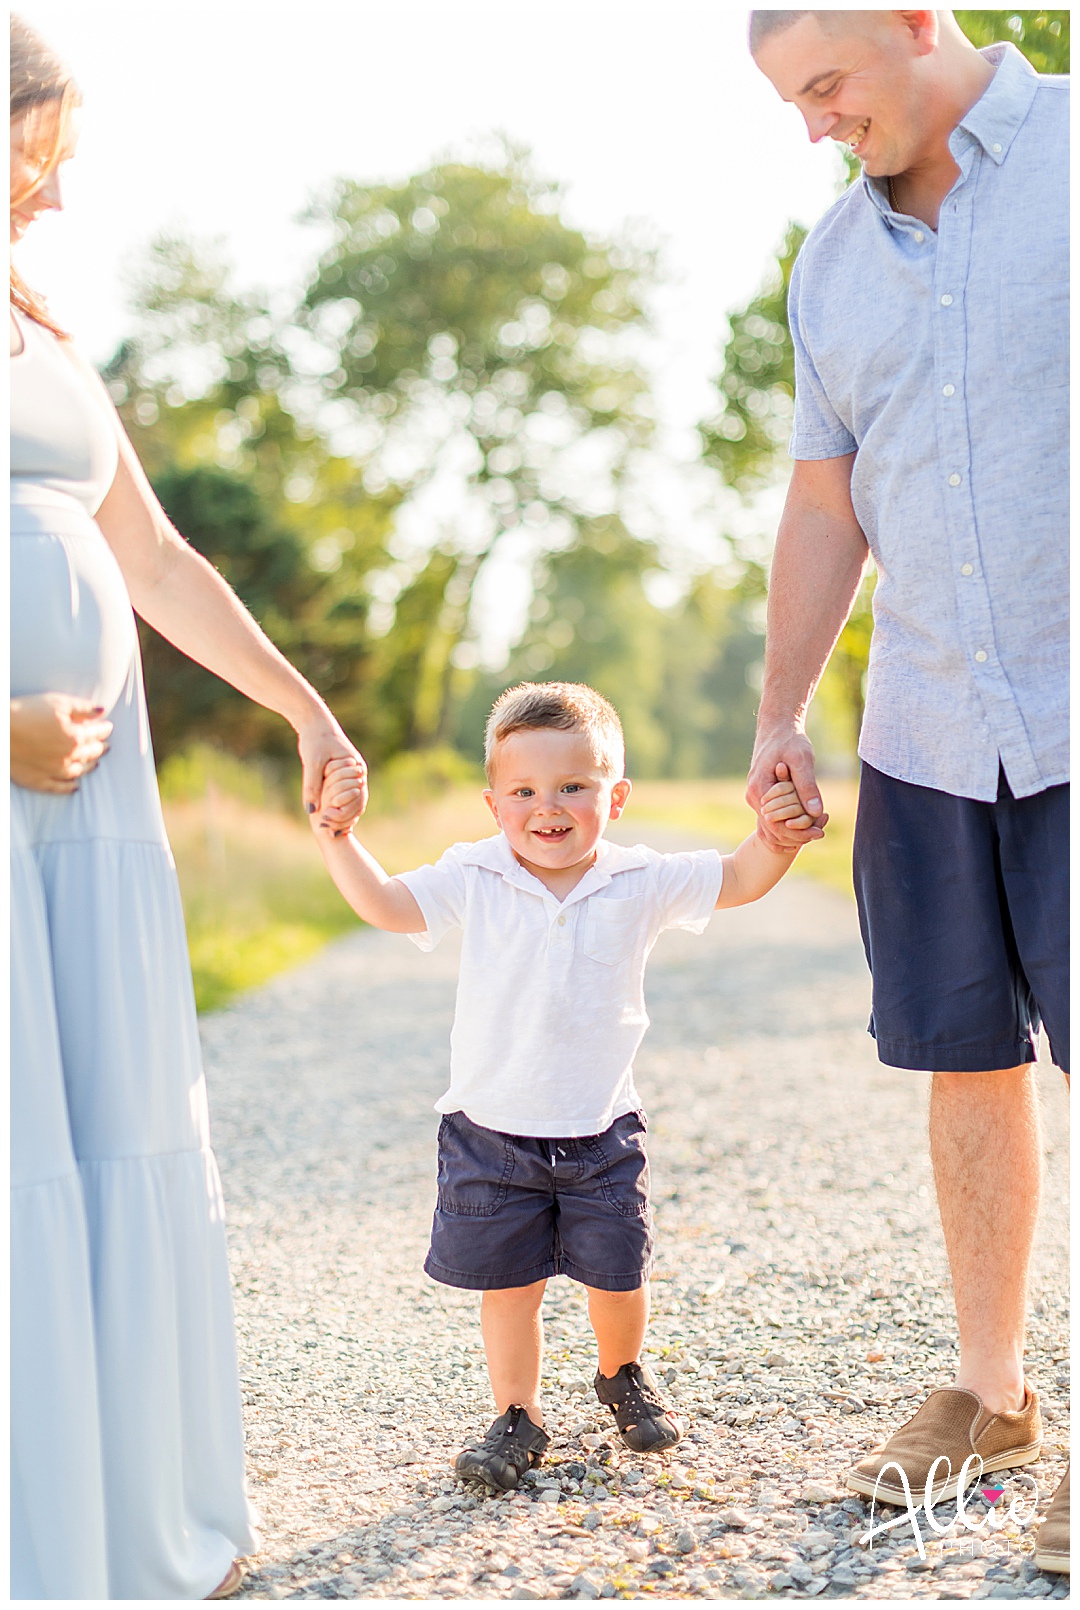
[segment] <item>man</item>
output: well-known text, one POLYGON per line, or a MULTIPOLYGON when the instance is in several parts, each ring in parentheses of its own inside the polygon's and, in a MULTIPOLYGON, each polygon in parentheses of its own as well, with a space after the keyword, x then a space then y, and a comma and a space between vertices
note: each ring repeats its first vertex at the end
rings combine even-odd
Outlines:
MULTIPOLYGON (((855 1491, 903 1504, 900 1464, 918 1503, 935 1458, 951 1461, 950 1497, 966 1457, 980 1455, 974 1476, 1036 1460, 1043 1438, 1037 1399, 1023 1377, 1027 1277, 1038 1205, 1041 1153, 1032 1063, 1040 1019, 1057 1065, 1067 1072, 1067 640, 1068 334, 1067 79, 1039 77, 1011 44, 975 51, 947 11, 754 11, 750 51, 781 97, 801 111, 811 139, 846 143, 865 171, 809 234, 792 274, 788 313, 796 359, 794 469, 772 565, 764 683, 747 798, 756 809, 783 760, 816 827, 825 823, 804 714, 873 553, 877 573, 854 867, 861 926, 873 980, 872 1028, 883 1063, 931 1071, 930 1146, 961 1339, 956 1382, 932 1393, 911 1420, 848 1474, 855 1491)), ((1040 1532, 1039 1564, 1069 1571, 1067 1477, 1040 1532)))

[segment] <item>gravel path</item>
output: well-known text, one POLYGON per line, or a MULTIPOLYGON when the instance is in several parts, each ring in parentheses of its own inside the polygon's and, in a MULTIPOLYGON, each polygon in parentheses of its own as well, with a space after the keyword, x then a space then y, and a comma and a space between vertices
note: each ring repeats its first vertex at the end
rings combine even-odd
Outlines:
MULTIPOLYGON (((252 1492, 264 1518, 264 1548, 241 1596, 399 1599, 839 1597, 872 1599, 1065 1597, 1068 1581, 1034 1571, 1031 1525, 975 1533, 956 1527, 919 1556, 910 1530, 859 1547, 867 1510, 839 1484, 843 1468, 949 1377, 955 1359, 949 1296, 925 1144, 926 1077, 880 1067, 865 1031, 869 990, 852 904, 810 882, 791 877, 760 905, 717 916, 703 938, 667 934, 654 952, 648 992, 653 1023, 638 1063, 649 1116, 659 1245, 651 1355, 690 1420, 690 1435, 665 1462, 636 1458, 613 1439, 589 1386, 595 1367, 581 1289, 562 1279, 547 1290, 546 1415, 556 1439, 539 1479, 511 1497, 477 1499, 453 1480, 452 1456, 492 1418, 473 1295, 442 1288, 421 1273, 434 1194, 435 1100, 444 1088, 457 952, 448 941, 427 957, 404 940, 365 930, 202 1023, 215 1137, 229 1211, 252 1492)), ((1036 1473, 1042 1511, 1064 1467, 1067 1445, 1067 1105, 1062 1078, 1046 1064, 1039 1068, 1048 1167, 1032 1297, 1029 1372, 1042 1394, 1048 1441, 1036 1473)))

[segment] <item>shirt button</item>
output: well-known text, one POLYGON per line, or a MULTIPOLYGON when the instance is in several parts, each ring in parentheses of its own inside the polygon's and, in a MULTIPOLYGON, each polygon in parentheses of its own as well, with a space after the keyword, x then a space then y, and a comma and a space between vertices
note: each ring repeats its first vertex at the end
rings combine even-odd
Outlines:
POLYGON ((960 485, 962 478, 958 473, 954 473, 949 476, 949 486, 956 487, 960 485))
POLYGON ((986 662, 988 658, 987 651, 980 650, 975 652, 974 658, 977 662, 982 663, 986 662))
POLYGON ((1002 150, 1002 147, 1000 143, 994 143, 991 148, 994 154, 1000 154, 1002 150))
POLYGON ((965 576, 969 576, 973 574, 974 567, 971 563, 966 563, 961 566, 961 574, 965 576))
POLYGON ((942 306, 951 306, 953 302, 953 298, 951 294, 947 293, 941 296, 940 301, 942 306))
POLYGON ((565 915, 560 915, 558 919, 558 926, 565 927, 566 923, 566 919, 565 915))
POLYGON ((943 395, 947 397, 953 396, 955 392, 955 386, 949 382, 943 388, 943 395))
POLYGON ((918 244, 922 244, 926 238, 922 231, 916 230, 913 234, 914 241, 918 244))

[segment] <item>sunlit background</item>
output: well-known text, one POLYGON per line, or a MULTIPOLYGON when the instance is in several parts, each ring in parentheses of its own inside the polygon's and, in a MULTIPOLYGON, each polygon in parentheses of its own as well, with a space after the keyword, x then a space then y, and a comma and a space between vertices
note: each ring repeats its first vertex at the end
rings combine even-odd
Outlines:
MULTIPOLYGON (((630 774, 638 779, 738 778, 748 763, 761 670, 765 573, 784 486, 793 378, 784 286, 804 233, 852 177, 831 141, 812 148, 799 114, 782 103, 748 58, 745 10, 678 0, 458 0, 454 3, 247 0, 25 0, 18 9, 70 64, 84 92, 83 140, 66 173, 66 212, 39 221, 18 251, 21 270, 102 370, 167 512, 231 581, 271 635, 320 690, 373 763, 377 792, 402 804, 474 767, 491 699, 519 677, 587 680, 613 699, 625 720, 630 774)), ((145 631, 144 650, 156 752, 171 779, 204 777, 211 751, 243 756, 266 775, 290 753, 289 732, 145 631)), ((824 772, 851 776, 869 637, 870 579, 813 706, 812 727, 824 772)), ((1069 12, 957 12, 975 43, 1014 39, 1041 70, 1068 70, 1069 12)))

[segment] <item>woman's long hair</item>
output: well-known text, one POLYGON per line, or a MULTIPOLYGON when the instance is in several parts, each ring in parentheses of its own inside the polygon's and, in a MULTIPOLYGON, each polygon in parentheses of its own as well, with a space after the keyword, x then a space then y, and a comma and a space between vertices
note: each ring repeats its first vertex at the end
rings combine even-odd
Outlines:
MULTIPOLYGON (((12 14, 10 25, 10 72, 11 120, 24 117, 23 148, 33 176, 10 198, 12 208, 29 198, 60 159, 73 108, 81 103, 81 95, 68 69, 22 19, 12 14)), ((43 299, 28 287, 12 265, 10 272, 10 302, 19 310, 63 339, 68 337, 49 314, 43 299)))

